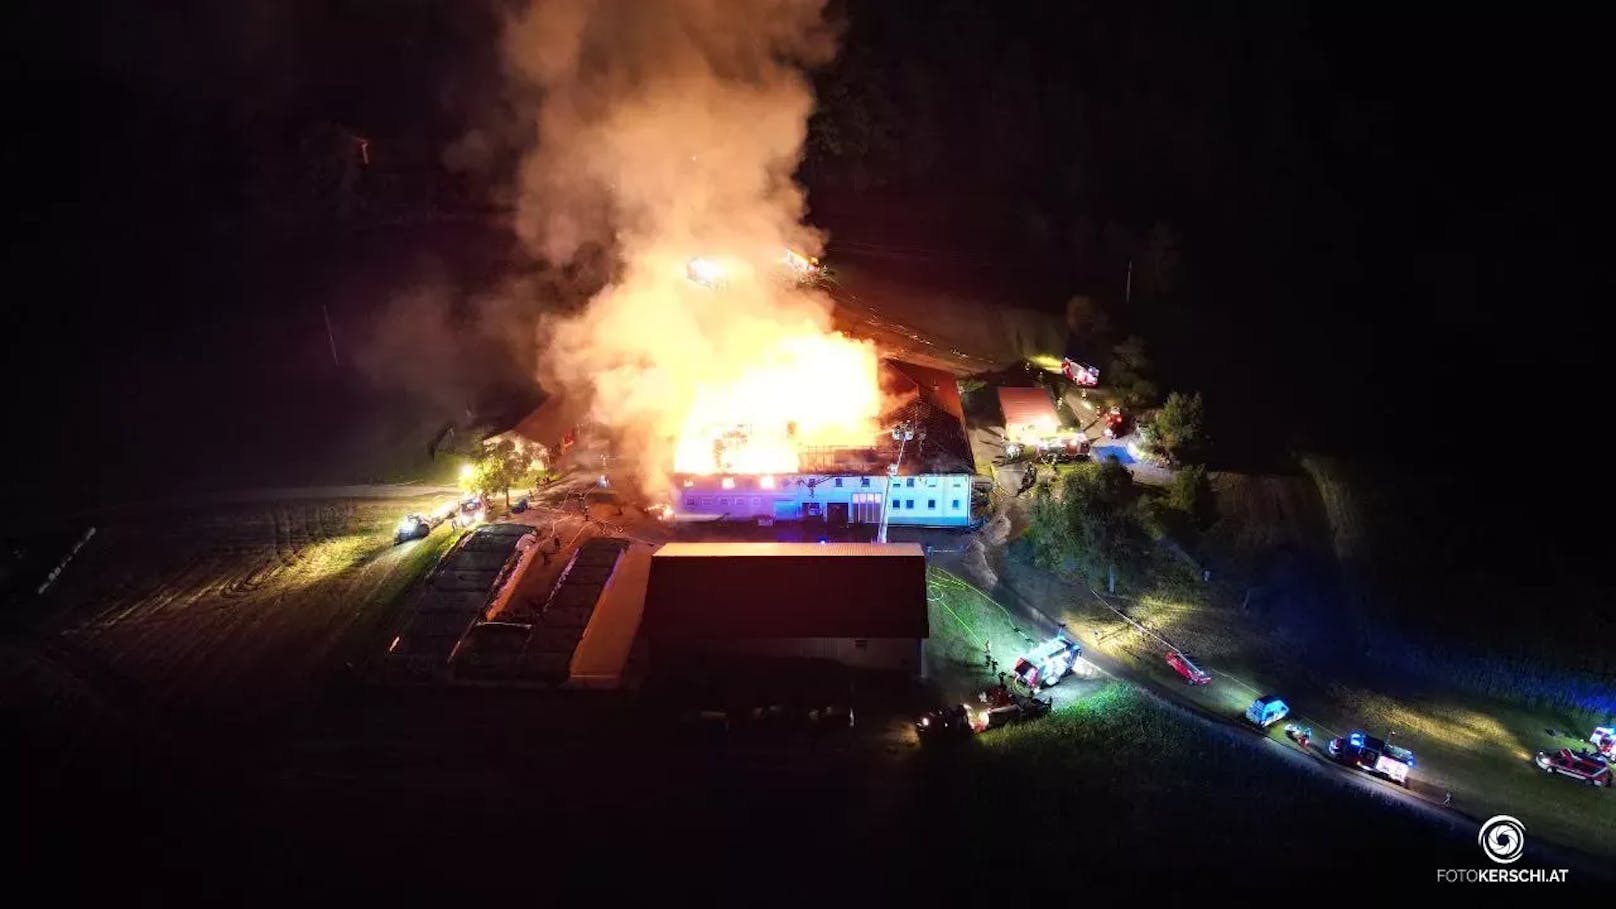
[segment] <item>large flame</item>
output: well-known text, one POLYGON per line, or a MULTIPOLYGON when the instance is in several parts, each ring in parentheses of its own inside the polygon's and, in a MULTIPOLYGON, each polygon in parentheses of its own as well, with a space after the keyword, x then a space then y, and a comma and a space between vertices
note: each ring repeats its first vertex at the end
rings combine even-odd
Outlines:
POLYGON ((714 381, 698 380, 675 446, 673 469, 680 474, 738 473, 753 474, 790 473, 798 471, 803 448, 864 446, 876 433, 881 404, 875 348, 868 342, 856 341, 838 333, 781 334, 759 352, 755 361, 742 365, 737 374, 714 381))

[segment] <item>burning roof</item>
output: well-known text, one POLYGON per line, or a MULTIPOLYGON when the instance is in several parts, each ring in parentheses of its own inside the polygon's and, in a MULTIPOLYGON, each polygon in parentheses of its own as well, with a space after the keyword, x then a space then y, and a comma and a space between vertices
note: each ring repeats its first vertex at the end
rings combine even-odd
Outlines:
MULTIPOLYGON (((961 416, 955 377, 943 372, 891 359, 870 364, 876 372, 866 385, 861 362, 857 375, 821 375, 809 367, 800 376, 803 394, 819 398, 831 414, 847 403, 834 396, 850 394, 859 411, 874 406, 878 415, 856 422, 805 429, 794 421, 695 425, 681 443, 680 455, 673 472, 682 475, 769 475, 811 472, 880 473, 897 460, 899 444, 891 435, 890 428, 905 420, 916 427, 915 437, 904 446, 904 474, 971 472, 973 460, 961 416)), ((826 368, 839 369, 841 365, 831 358, 826 368)))

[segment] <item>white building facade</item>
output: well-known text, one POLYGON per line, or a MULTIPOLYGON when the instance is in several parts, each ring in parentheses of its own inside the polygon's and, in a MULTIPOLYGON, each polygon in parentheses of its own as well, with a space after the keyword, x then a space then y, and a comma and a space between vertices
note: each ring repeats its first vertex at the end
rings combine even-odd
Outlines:
POLYGON ((971 523, 972 474, 897 475, 817 474, 766 476, 696 476, 676 480, 673 492, 676 515, 688 518, 742 520, 823 520, 833 524, 879 524, 883 505, 890 501, 888 524, 900 526, 941 527, 968 527, 971 523))

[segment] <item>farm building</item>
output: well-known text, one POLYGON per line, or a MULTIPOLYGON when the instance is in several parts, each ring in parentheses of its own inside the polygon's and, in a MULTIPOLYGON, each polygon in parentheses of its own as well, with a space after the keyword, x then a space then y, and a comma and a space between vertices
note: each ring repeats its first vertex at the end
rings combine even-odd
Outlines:
POLYGON ((672 497, 675 516, 685 519, 824 521, 836 525, 880 523, 885 503, 892 526, 967 527, 972 524, 972 489, 974 461, 963 422, 963 413, 955 377, 947 372, 893 360, 882 362, 880 378, 885 397, 894 404, 881 420, 887 427, 907 423, 914 428, 912 438, 901 442, 887 433, 875 438, 863 449, 800 449, 798 471, 787 474, 690 475, 676 477, 672 497), (889 465, 898 465, 898 474, 889 478, 889 465))
POLYGON ((1004 419, 1005 437, 1011 441, 1028 443, 1054 435, 1060 431, 1061 425, 1048 391, 1041 387, 998 387, 997 392, 1004 419))
POLYGON ((925 558, 918 544, 706 543, 667 543, 652 556, 641 627, 652 665, 735 656, 833 660, 854 668, 920 673, 922 644, 929 634, 925 558))

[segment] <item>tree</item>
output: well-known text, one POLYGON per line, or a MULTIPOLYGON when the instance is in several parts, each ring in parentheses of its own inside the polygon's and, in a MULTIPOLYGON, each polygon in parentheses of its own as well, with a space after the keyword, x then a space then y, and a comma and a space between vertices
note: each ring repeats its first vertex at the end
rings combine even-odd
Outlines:
POLYGON ((471 469, 465 481, 470 490, 486 497, 498 492, 504 493, 507 509, 510 505, 510 487, 519 484, 530 472, 532 460, 529 456, 519 451, 513 442, 507 439, 484 448, 482 454, 470 464, 471 469))
POLYGON ((1200 465, 1191 465, 1180 470, 1174 475, 1166 497, 1168 507, 1180 514, 1188 526, 1198 531, 1204 531, 1216 520, 1217 514, 1215 497, 1205 467, 1200 465))
POLYGON ((1031 545, 1034 564, 1047 569, 1057 569, 1072 555, 1073 545, 1070 521, 1063 501, 1057 498, 1049 485, 1040 485, 1035 492, 1031 506, 1028 538, 1031 545))
POLYGON ((1115 347, 1109 369, 1101 375, 1107 386, 1113 389, 1128 406, 1136 408, 1143 407, 1156 400, 1159 390, 1156 384, 1149 378, 1153 366, 1142 339, 1130 335, 1115 347))
POLYGON ((1204 407, 1202 397, 1199 393, 1187 395, 1173 391, 1150 421, 1147 445, 1148 450, 1174 464, 1198 463, 1204 456, 1208 442, 1204 426, 1204 407))
POLYGON ((1145 533, 1132 506, 1135 495, 1131 476, 1118 462, 1107 461, 1082 465, 1065 475, 1058 498, 1042 487, 1035 495, 1031 518, 1030 538, 1035 562, 1051 569, 1072 561, 1085 576, 1096 579, 1104 576, 1108 589, 1114 592, 1118 576, 1126 578, 1136 573, 1145 551, 1145 533))
POLYGON ((808 163, 834 182, 845 180, 856 192, 883 183, 888 166, 898 159, 899 138, 896 130, 899 119, 888 84, 886 68, 878 64, 867 51, 855 49, 841 56, 833 66, 823 72, 816 81, 817 105, 809 121, 805 147, 808 163))

